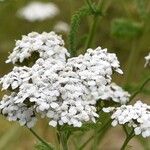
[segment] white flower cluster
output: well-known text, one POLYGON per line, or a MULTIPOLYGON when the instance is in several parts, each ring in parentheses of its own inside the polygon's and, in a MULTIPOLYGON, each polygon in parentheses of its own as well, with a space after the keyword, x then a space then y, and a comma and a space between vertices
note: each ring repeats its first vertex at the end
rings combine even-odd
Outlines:
POLYGON ((137 101, 133 106, 131 105, 122 105, 121 107, 115 108, 112 107, 108 108, 104 108, 103 111, 108 113, 109 112, 113 112, 111 119, 113 119, 112 125, 115 126, 118 124, 122 124, 120 125, 127 124, 129 126, 134 128, 135 135, 143 134, 141 135, 144 137, 149 137, 150 135, 150 106, 141 102, 142 101, 137 101))
POLYGON ((31 75, 30 68, 29 68, 25 66, 23 67, 14 67, 12 71, 8 74, 6 75, 2 78, 1 77, 0 83, 2 83, 2 90, 5 90, 9 88, 13 89, 13 90, 17 88, 24 83, 28 82, 30 79, 31 75))
POLYGON ((20 9, 17 13, 19 16, 31 22, 38 21, 42 21, 48 18, 52 18, 56 16, 57 14, 58 16, 59 11, 58 6, 53 3, 46 3, 38 2, 34 1, 36 2, 32 2, 28 4, 23 8, 20 9))
POLYGON ((126 91, 124 91, 121 87, 114 83, 111 83, 111 84, 107 86, 107 89, 106 87, 104 93, 103 91, 103 96, 100 98, 104 100, 109 100, 109 99, 114 101, 115 102, 122 104, 126 104, 128 102, 131 95, 126 91))
POLYGON ((54 31, 58 32, 59 33, 68 33, 70 29, 70 27, 66 22, 61 21, 57 22, 57 23, 54 27, 54 31))
MULTIPOLYGON (((12 89, 13 91, 12 95, 4 97, 0 103, 0 109, 2 114, 6 115, 9 120, 18 120, 22 125, 26 125, 31 128, 35 122, 36 114, 40 114, 44 117, 50 118, 49 124, 53 126, 66 124, 71 125, 75 127, 81 127, 84 122, 91 121, 95 122, 95 118, 100 116, 96 112, 96 102, 103 97, 105 89, 111 84, 111 74, 115 71, 121 74, 120 65, 115 54, 109 53, 108 54, 107 49, 101 49, 99 46, 96 50, 88 49, 84 55, 80 55, 77 57, 66 59, 66 57, 70 55, 64 47, 64 43, 62 39, 53 32, 48 33, 44 33, 40 34, 36 33, 31 33, 27 36, 23 36, 22 40, 16 42, 16 47, 12 53, 9 57, 8 62, 16 63, 17 61, 22 62, 26 59, 33 56, 33 52, 39 52, 39 57, 34 64, 30 67, 16 67, 8 74, 1 78, 2 89, 12 89)), ((121 95, 122 90, 121 92, 119 88, 119 93, 112 94, 111 99, 113 96, 118 103, 122 101, 118 99, 123 99, 125 101, 123 97, 127 94, 121 95)), ((114 88, 115 93, 118 89, 114 88)))
POLYGON ((40 57, 45 59, 49 58, 58 59, 62 61, 64 60, 65 62, 66 58, 65 57, 70 55, 64 47, 64 42, 61 37, 57 35, 53 32, 48 33, 44 32, 41 34, 40 34, 36 32, 32 32, 27 35, 28 36, 23 36, 21 40, 16 41, 16 46, 13 51, 8 58, 9 59, 5 62, 8 63, 12 62, 14 65, 17 61, 18 62, 22 63, 25 59, 29 58, 33 53, 34 52, 38 52, 40 57))
POLYGON ((146 56, 145 57, 146 63, 145 64, 145 68, 149 63, 150 65, 150 53, 146 56))
POLYGON ((16 103, 15 99, 16 95, 16 93, 12 93, 10 96, 4 95, 4 96, 1 102, 0 103, 0 109, 3 115, 7 117, 6 118, 10 121, 19 121, 20 125, 25 125, 29 128, 33 127, 33 126, 36 122, 37 118, 35 117, 35 113, 33 108, 31 107, 33 106, 29 107, 26 104, 22 103, 16 103))

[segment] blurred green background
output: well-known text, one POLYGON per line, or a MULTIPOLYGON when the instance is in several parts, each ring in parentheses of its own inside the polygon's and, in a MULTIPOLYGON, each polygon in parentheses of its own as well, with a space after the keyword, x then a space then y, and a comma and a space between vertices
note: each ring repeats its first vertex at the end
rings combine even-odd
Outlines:
MULTIPOLYGON (((108 7, 103 17, 99 19, 96 32, 94 37, 94 41, 91 46, 93 48, 100 46, 104 48, 108 48, 110 52, 114 52, 116 53, 121 64, 121 68, 125 71, 123 76, 114 76, 114 80, 120 85, 124 86, 128 91, 132 92, 136 90, 141 82, 150 75, 150 71, 149 68, 144 68, 144 64, 145 62, 144 58, 150 50, 150 0, 105 0, 109 2, 106 7, 108 7)), ((0 76, 6 74, 13 67, 9 64, 5 64, 5 60, 7 59, 8 53, 12 51, 15 45, 15 40, 21 39, 21 36, 26 34, 32 31, 42 32, 44 31, 48 32, 52 30, 55 24, 59 21, 64 21, 70 24, 71 20, 71 16, 80 8, 84 5, 84 0, 54 0, 50 1, 58 5, 60 10, 60 14, 53 19, 48 19, 43 21, 29 22, 16 16, 16 13, 18 9, 24 6, 32 0, 6 0, 2 2, 0 0, 0 76)), ((25 127, 21 127, 16 123, 11 123, 6 120, 3 116, 0 116, 0 150, 29 150, 34 149, 33 146, 37 141, 25 127)), ((124 140, 125 136, 119 127, 117 128, 113 128, 105 135, 105 139, 100 146, 100 150, 117 150, 120 146, 124 140)), ((84 50, 84 46, 88 32, 93 21, 93 16, 82 18, 79 30, 77 36, 79 53, 84 50)), ((47 126, 47 121, 43 119, 44 120, 40 120, 35 128, 39 134, 46 138, 46 139, 52 143, 56 143, 56 134, 54 129, 47 126)), ((150 139, 147 139, 144 141, 138 138, 131 141, 130 145, 132 145, 131 149, 142 150, 150 150, 150 139)), ((146 102, 150 104, 149 98, 150 94, 149 86, 148 85, 138 97, 141 98, 146 102)), ((63 33, 63 37, 66 43, 66 47, 68 47, 68 41, 67 34, 63 33)), ((43 2, 48 2, 51 0, 40 0, 43 2)), ((84 149, 88 149, 91 147, 89 145, 84 149)), ((88 133, 84 138, 88 137, 90 133, 88 133)))

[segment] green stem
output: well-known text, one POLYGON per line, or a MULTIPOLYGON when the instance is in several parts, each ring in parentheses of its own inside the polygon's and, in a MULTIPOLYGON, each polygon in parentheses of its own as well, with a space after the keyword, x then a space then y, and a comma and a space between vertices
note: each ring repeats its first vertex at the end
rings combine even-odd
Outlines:
POLYGON ((127 68, 125 80, 127 80, 125 82, 127 86, 130 82, 132 77, 133 70, 133 66, 136 64, 134 64, 135 62, 135 58, 136 60, 135 53, 137 57, 138 53, 137 55, 138 51, 137 53, 138 50, 136 48, 137 42, 135 41, 132 42, 132 47, 131 51, 129 55, 129 58, 127 64, 127 68))
MULTIPOLYGON (((140 87, 136 85, 128 85, 128 87, 123 87, 129 91, 134 91, 138 89, 140 87)), ((146 95, 150 95, 150 89, 145 87, 141 92, 142 93, 146 95)))
POLYGON ((92 150, 97 150, 98 149, 99 139, 98 137, 99 133, 98 135, 97 130, 94 130, 94 134, 93 143, 91 149, 92 150))
POLYGON ((61 145, 63 150, 68 150, 68 139, 70 135, 70 133, 66 131, 62 131, 64 130, 59 126, 57 127, 58 133, 58 140, 60 144, 61 145))
POLYGON ((134 94, 133 92, 133 94, 130 98, 129 102, 127 103, 130 103, 136 96, 138 94, 142 91, 146 84, 150 81, 150 77, 148 77, 141 85, 139 89, 137 91, 136 90, 134 94))
POLYGON ((68 150, 67 139, 63 134, 64 133, 60 133, 61 135, 60 134, 60 139, 62 144, 63 150, 68 150))
POLYGON ((97 15, 95 15, 94 18, 94 20, 92 24, 88 38, 85 46, 85 50, 89 48, 91 45, 92 44, 95 33, 98 21, 99 16, 97 15))
POLYGON ((51 150, 53 149, 50 145, 39 136, 34 130, 30 129, 29 129, 32 134, 42 143, 46 146, 51 150))
POLYGON ((122 126, 125 133, 127 137, 128 136, 128 132, 125 125, 122 126))
POLYGON ((92 140, 94 136, 91 136, 79 149, 77 150, 81 150, 84 149, 85 146, 92 140))
MULTIPOLYGON (((89 48, 90 47, 92 42, 93 42, 93 40, 95 33, 98 21, 99 15, 98 16, 95 12, 94 17, 94 19, 92 24, 91 27, 88 38, 87 39, 85 47, 85 50, 89 48)), ((97 10, 99 10, 100 5, 100 1, 98 4, 97 10)))
POLYGON ((121 150, 125 150, 126 147, 129 142, 134 136, 134 128, 129 135, 128 135, 121 148, 121 150))
POLYGON ((97 145, 99 145, 101 141, 107 132, 111 125, 111 121, 112 122, 111 120, 108 125, 107 124, 105 128, 102 132, 102 133, 98 135, 97 145))
MULTIPOLYGON (((98 134, 104 134, 110 126, 112 121, 110 119, 104 126, 97 131, 98 134)), ((93 139, 95 135, 91 135, 93 136, 89 137, 89 139, 81 146, 80 147, 78 150, 83 150, 88 143, 93 139)))
POLYGON ((131 79, 132 79, 132 75, 134 75, 131 73, 135 72, 135 67, 139 57, 141 49, 142 49, 143 43, 144 42, 140 42, 142 41, 146 41, 144 40, 145 36, 144 35, 146 34, 149 29, 149 27, 146 23, 147 20, 143 20, 143 28, 144 30, 141 37, 137 40, 136 39, 132 44, 132 49, 130 53, 129 60, 128 58, 127 70, 126 79, 125 77, 126 81, 127 82, 125 82, 127 86, 129 84, 131 79), (140 40, 141 41, 137 41, 139 40, 140 40))

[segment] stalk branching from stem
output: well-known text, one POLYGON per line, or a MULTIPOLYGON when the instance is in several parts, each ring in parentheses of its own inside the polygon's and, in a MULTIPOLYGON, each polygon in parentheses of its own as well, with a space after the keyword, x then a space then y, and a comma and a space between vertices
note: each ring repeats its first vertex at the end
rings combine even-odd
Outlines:
MULTIPOLYGON (((105 133, 110 126, 112 121, 111 122, 111 118, 107 123, 106 121, 106 124, 96 132, 99 134, 101 134, 105 133)), ((78 150, 83 150, 88 143, 94 138, 94 135, 92 135, 83 145, 82 144, 78 150)))
POLYGON ((48 150, 53 150, 53 148, 43 139, 32 129, 29 129, 32 134, 42 143, 48 148, 50 149, 48 150))
POLYGON ((121 150, 125 150, 126 147, 130 140, 135 136, 134 133, 134 129, 132 129, 132 132, 131 130, 130 135, 129 133, 125 140, 121 148, 121 150))

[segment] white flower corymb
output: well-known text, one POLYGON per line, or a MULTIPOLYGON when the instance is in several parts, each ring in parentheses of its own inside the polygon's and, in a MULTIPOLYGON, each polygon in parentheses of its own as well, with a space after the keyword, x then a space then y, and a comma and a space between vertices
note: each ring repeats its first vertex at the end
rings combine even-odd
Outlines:
POLYGON ((112 125, 115 126, 119 124, 123 125, 126 124, 129 126, 134 128, 134 131, 136 135, 142 134, 143 137, 149 137, 150 135, 150 106, 141 102, 142 101, 137 101, 133 106, 131 105, 122 105, 121 107, 115 108, 104 108, 103 111, 107 113, 112 112, 113 112, 111 119, 113 120, 112 125))
POLYGON ((36 118, 36 114, 39 114, 43 117, 48 117, 50 120, 49 124, 53 126, 66 124, 71 125, 75 127, 81 127, 83 123, 89 121, 96 122, 96 118, 98 117, 96 105, 97 101, 104 98, 105 91, 107 95, 107 99, 114 99, 114 101, 121 103, 126 102, 125 97, 128 98, 127 93, 123 93, 118 87, 114 87, 110 94, 107 90, 111 83, 112 78, 111 77, 114 72, 122 73, 119 62, 115 54, 107 52, 107 49, 102 49, 99 47, 94 50, 89 48, 86 53, 77 57, 69 58, 69 54, 65 47, 64 48, 64 43, 60 36, 56 35, 54 32, 46 33, 45 32, 41 34, 37 33, 31 33, 27 36, 23 36, 22 40, 16 42, 16 47, 10 55, 7 62, 17 63, 18 62, 22 63, 26 59, 34 57, 32 52, 37 52, 39 55, 32 66, 24 67, 14 67, 13 71, 6 75, 1 79, 2 88, 6 90, 11 88, 11 92, 12 91, 16 93, 7 98, 9 100, 2 99, 0 106, 1 113, 5 115, 5 110, 7 110, 7 116, 11 116, 15 117, 17 115, 25 115, 24 110, 26 113, 27 109, 33 112, 29 119, 28 118, 29 122, 27 121, 22 123, 22 119, 17 116, 15 120, 19 121, 24 125, 31 126, 35 123, 30 122, 31 118, 36 118), (18 113, 14 110, 15 105, 17 107, 18 113), (12 104, 13 108, 10 107, 12 104), (10 103, 7 105, 8 101, 10 103), (14 112, 12 116, 12 111, 14 112))

